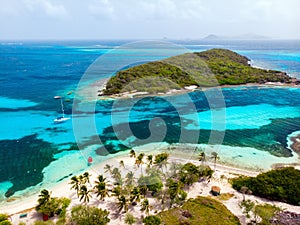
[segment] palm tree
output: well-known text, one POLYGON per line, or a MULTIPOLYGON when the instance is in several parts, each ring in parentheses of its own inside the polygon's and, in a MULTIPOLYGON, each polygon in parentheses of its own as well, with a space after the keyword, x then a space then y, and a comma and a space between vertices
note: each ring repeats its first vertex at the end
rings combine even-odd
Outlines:
POLYGON ((48 201, 52 198, 50 197, 51 193, 48 190, 44 189, 43 189, 39 195, 38 204, 36 207, 37 210, 39 210, 41 206, 42 206, 48 202, 50 202, 48 201))
POLYGON ((169 156, 169 154, 167 153, 161 153, 155 156, 155 158, 154 163, 157 167, 161 169, 163 173, 162 167, 165 166, 166 168, 168 161, 167 163, 169 156))
POLYGON ((77 196, 78 197, 79 197, 79 193, 80 185, 81 185, 80 181, 77 176, 73 176, 72 178, 71 176, 71 180, 69 184, 73 185, 71 186, 71 190, 72 189, 76 190, 77 196))
POLYGON ((144 212, 145 212, 148 216, 151 208, 151 207, 149 203, 148 199, 144 199, 144 200, 141 204, 141 209, 140 210, 144 212))
POLYGON ((111 175, 114 180, 115 180, 115 184, 119 184, 122 185, 123 183, 123 182, 120 170, 118 169, 120 168, 115 168, 111 171, 111 175))
POLYGON ((134 173, 131 171, 126 174, 126 178, 125 182, 127 186, 133 186, 135 182, 135 180, 134 173))
POLYGON ((163 211, 165 207, 165 203, 166 201, 168 196, 167 195, 167 190, 165 189, 166 190, 162 190, 158 192, 157 201, 160 201, 160 204, 162 208, 163 211))
POLYGON ((141 174, 143 174, 142 167, 142 164, 144 164, 143 159, 145 155, 144 153, 140 153, 136 159, 135 164, 138 166, 136 167, 140 167, 141 165, 141 174))
POLYGON ((150 168, 152 166, 153 162, 153 155, 148 155, 147 158, 148 164, 146 165, 150 168))
POLYGON ((139 188, 135 187, 134 187, 131 192, 130 201, 132 202, 137 201, 135 202, 140 202, 141 196, 141 194, 139 188))
POLYGON ((121 195, 118 199, 117 205, 120 213, 124 208, 125 213, 126 212, 128 211, 128 201, 124 195, 121 195))
POLYGON ((135 158, 136 156, 136 154, 134 150, 132 149, 129 154, 130 154, 131 159, 132 158, 135 158))
POLYGON ((107 173, 111 173, 112 169, 111 165, 107 164, 106 164, 104 168, 105 171, 103 172, 107 173))
POLYGON ((90 185, 90 178, 88 177, 92 176, 88 173, 90 172, 85 172, 85 174, 84 172, 82 176, 84 181, 83 183, 86 184, 84 183, 89 183, 90 185))
POLYGON ((125 165, 123 160, 122 159, 119 163, 121 168, 122 166, 125 170, 125 165))
POLYGON ((98 181, 95 182, 96 186, 95 184, 94 188, 96 191, 97 197, 100 196, 100 200, 103 200, 104 202, 105 197, 109 196, 109 193, 107 188, 106 187, 106 181, 105 183, 106 178, 105 178, 101 175, 98 176, 98 181))
POLYGON ((244 186, 242 186, 240 190, 241 194, 242 192, 243 198, 243 202, 245 202, 245 194, 249 194, 247 193, 251 192, 248 187, 244 186))
POLYGON ((90 190, 87 189, 86 185, 81 185, 79 193, 80 199, 81 202, 83 199, 84 203, 90 202, 89 201, 91 196, 90 194, 90 190))
POLYGON ((205 161, 206 163, 206 155, 204 151, 201 151, 198 156, 198 160, 203 164, 205 161))
POLYGON ((220 159, 220 158, 217 152, 212 152, 211 155, 211 157, 214 161, 214 170, 216 170, 216 161, 220 159))
POLYGON ((128 213, 125 215, 125 216, 124 220, 125 224, 132 225, 135 223, 136 223, 136 219, 132 214, 128 213))
POLYGON ((116 185, 113 189, 112 191, 112 195, 118 198, 119 198, 124 191, 123 190, 121 186, 120 185, 116 185))
POLYGON ((78 178, 78 179, 80 183, 81 184, 85 184, 86 182, 86 180, 84 176, 83 175, 79 175, 78 178))

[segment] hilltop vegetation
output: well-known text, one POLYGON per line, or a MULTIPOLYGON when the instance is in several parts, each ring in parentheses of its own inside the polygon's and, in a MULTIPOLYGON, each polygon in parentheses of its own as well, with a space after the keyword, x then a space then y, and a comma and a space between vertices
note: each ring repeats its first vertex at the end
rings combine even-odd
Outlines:
POLYGON ((250 83, 280 82, 285 83, 291 82, 291 78, 283 72, 272 70, 267 70, 251 67, 248 63, 249 59, 232 51, 223 49, 213 49, 207 51, 195 53, 187 53, 159 61, 151 62, 140 65, 124 70, 120 71, 108 81, 104 94, 108 95, 122 93, 128 91, 139 91, 152 93, 165 92, 171 89, 180 89, 184 87, 192 85, 201 86, 215 86, 229 84, 234 85, 250 83))
POLYGON ((239 225, 240 223, 237 217, 232 214, 223 204, 211 198, 198 196, 196 199, 190 199, 186 202, 180 207, 175 208, 159 213, 158 215, 161 219, 165 225, 178 225, 183 224, 196 225, 200 224, 213 225, 239 225))
POLYGON ((249 190, 255 195, 266 198, 272 200, 280 201, 295 205, 300 205, 300 171, 296 169, 292 168, 284 168, 282 169, 272 170, 268 172, 260 174, 256 177, 242 177, 234 179, 232 184, 233 188, 242 192, 245 190, 249 190))

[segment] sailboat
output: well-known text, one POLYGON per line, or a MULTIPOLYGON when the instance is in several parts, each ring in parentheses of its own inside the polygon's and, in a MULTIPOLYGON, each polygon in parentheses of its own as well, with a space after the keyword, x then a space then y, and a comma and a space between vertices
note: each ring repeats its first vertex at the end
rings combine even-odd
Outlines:
POLYGON ((56 96, 53 98, 58 99, 62 100, 61 101, 62 115, 63 116, 57 117, 55 120, 54 118, 54 123, 62 123, 70 119, 69 117, 65 117, 64 113, 64 109, 63 100, 61 96, 56 96))

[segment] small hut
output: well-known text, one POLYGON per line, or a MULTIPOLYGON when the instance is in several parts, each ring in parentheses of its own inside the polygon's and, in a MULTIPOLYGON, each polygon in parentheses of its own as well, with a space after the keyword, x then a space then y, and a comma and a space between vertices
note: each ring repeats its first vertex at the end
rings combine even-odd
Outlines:
POLYGON ((221 195, 220 194, 220 187, 216 186, 212 186, 211 189, 211 194, 215 196, 221 195))

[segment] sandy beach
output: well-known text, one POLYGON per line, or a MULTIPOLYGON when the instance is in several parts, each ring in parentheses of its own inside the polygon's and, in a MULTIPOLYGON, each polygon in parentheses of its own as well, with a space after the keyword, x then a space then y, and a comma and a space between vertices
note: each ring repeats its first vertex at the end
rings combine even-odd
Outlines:
MULTIPOLYGON (((195 184, 187 190, 188 194, 188 198, 194 198, 200 195, 203 196, 211 196, 210 191, 212 186, 219 186, 221 189, 221 193, 230 193, 233 197, 228 200, 223 202, 227 208, 241 220, 242 224, 246 224, 247 220, 239 205, 243 198, 242 194, 233 189, 227 180, 240 175, 251 176, 256 176, 259 172, 252 170, 238 168, 220 164, 216 164, 216 169, 210 182, 199 182, 195 184)), ((37 195, 12 202, 8 202, 5 206, 0 208, 0 212, 5 212, 9 214, 13 224, 17 224, 20 222, 24 222, 27 224, 31 224, 37 219, 42 220, 41 215, 34 210, 38 196, 37 195), (25 213, 28 215, 24 218, 20 218, 20 214, 25 213)), ((111 158, 101 163, 93 165, 87 170, 91 175, 91 184, 93 184, 99 174, 103 174, 110 182, 112 178, 108 174, 104 172, 104 166, 107 164, 120 168, 119 163, 122 159, 125 165, 125 167, 121 171, 123 177, 129 171, 134 171, 136 177, 140 176, 140 168, 137 168, 135 164, 135 159, 129 157, 129 150, 113 158, 111 158)), ((111 220, 110 224, 125 224, 122 219, 123 219, 125 214, 113 214, 115 206, 116 200, 114 197, 106 198, 104 202, 97 199, 96 194, 93 193, 90 201, 88 205, 100 207, 100 208, 109 210, 113 213, 109 216, 111 220)), ((66 197, 72 200, 69 210, 73 206, 84 203, 79 201, 74 190, 70 190, 69 179, 67 179, 53 187, 48 189, 52 194, 53 197, 66 197)), ((292 212, 300 212, 300 207, 277 202, 273 202, 253 196, 247 196, 247 199, 250 199, 259 203, 270 203, 292 212)), ((171 154, 169 160, 169 165, 174 162, 181 163, 191 162, 197 165, 202 164, 198 160, 186 159, 183 158, 177 154, 171 154)), ((165 149, 166 146, 158 145, 154 151, 144 146, 140 148, 135 149, 136 153, 142 152, 147 155, 150 154, 154 155, 163 152, 159 149, 165 149)), ((140 206, 130 207, 128 211, 138 218, 146 215, 140 211, 140 206)), ((155 200, 150 198, 149 201, 153 207, 150 214, 154 214, 154 210, 160 210, 160 206, 155 200)), ((212 169, 214 166, 213 162, 206 162, 212 169)), ((142 167, 146 168, 145 163, 142 167)))

